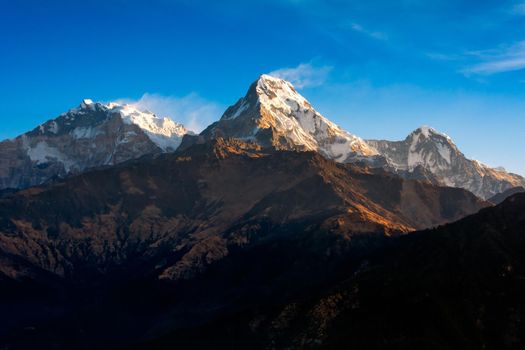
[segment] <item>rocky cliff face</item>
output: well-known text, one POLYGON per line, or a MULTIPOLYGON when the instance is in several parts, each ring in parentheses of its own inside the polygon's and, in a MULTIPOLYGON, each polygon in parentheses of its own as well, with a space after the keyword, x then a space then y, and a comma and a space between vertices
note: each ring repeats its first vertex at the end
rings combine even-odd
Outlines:
POLYGON ((128 105, 95 103, 86 99, 76 108, 39 126, 33 130, 14 139, 0 142, 0 188, 24 188, 45 182, 51 179, 81 172, 90 168, 116 164, 148 154, 153 154, 176 149, 187 129, 167 118, 159 118, 148 112, 142 112, 128 105))
POLYGON ((276 226, 311 219, 319 227, 331 227, 343 236, 361 233, 380 233, 389 235, 442 224, 475 212, 487 205, 465 190, 439 187, 410 180, 402 180, 381 170, 335 163, 311 152, 264 152, 255 144, 219 139, 213 142, 194 146, 186 151, 134 162, 127 165, 87 173, 47 187, 37 187, 0 198, 0 248, 6 254, 23 257, 29 262, 59 275, 73 274, 85 257, 97 264, 123 263, 133 254, 157 254, 156 247, 163 244, 173 248, 181 255, 180 262, 163 266, 160 276, 180 278, 214 260, 209 254, 227 254, 230 245, 251 239, 244 235, 261 225, 261 220, 276 226))

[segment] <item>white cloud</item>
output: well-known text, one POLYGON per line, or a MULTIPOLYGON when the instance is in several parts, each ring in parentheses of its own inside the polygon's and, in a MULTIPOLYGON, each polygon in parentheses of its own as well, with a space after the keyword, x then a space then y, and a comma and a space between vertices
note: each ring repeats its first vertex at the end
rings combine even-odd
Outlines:
POLYGON ((482 51, 474 52, 473 55, 480 58, 483 61, 467 68, 462 72, 467 75, 473 74, 488 75, 511 71, 515 71, 525 69, 525 41, 521 41, 513 45, 494 50, 482 51))
POLYGON ((206 126, 219 119, 222 113, 223 109, 220 105, 206 100, 194 93, 182 97, 170 96, 166 96, 158 94, 145 93, 139 100, 127 99, 121 99, 115 102, 130 104, 141 110, 148 110, 160 117, 169 117, 175 121, 182 123, 186 128, 195 132, 201 132, 206 126))
POLYGON ((380 40, 387 40, 388 38, 386 34, 382 32, 368 30, 361 25, 357 23, 350 23, 349 26, 351 29, 355 31, 366 35, 372 38, 380 40))
POLYGON ((291 82, 295 87, 300 88, 318 86, 323 84, 327 79, 332 67, 330 66, 324 66, 316 67, 309 63, 301 63, 296 67, 279 69, 269 73, 269 75, 277 77, 291 82))

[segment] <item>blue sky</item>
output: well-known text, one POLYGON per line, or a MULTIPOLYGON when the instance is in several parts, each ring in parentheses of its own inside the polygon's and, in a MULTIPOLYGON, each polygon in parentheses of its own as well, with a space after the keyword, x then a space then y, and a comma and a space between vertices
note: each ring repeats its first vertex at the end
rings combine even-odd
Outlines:
POLYGON ((0 0, 0 36, 2 51, 0 57, 0 138, 13 137, 77 105, 84 98, 103 101, 122 99, 139 100, 161 114, 167 114, 197 129, 220 117, 222 111, 245 93, 250 83, 263 73, 275 72, 292 80, 319 111, 351 132, 365 138, 403 139, 410 131, 421 125, 429 125, 450 135, 466 155, 494 166, 500 166, 525 175, 525 1, 402 0, 398 1, 283 0, 279 1, 208 1, 186 0, 112 1, 0 0))

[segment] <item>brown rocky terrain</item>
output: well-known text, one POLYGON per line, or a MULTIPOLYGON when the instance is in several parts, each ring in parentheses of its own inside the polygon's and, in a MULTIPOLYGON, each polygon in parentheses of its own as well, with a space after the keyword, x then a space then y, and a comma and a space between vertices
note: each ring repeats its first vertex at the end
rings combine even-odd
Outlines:
POLYGON ((331 161, 313 152, 267 151, 256 144, 233 140, 218 139, 171 153, 131 161, 109 168, 91 171, 58 182, 5 195, 0 201, 0 282, 4 288, 0 311, 17 316, 0 318, 2 344, 23 346, 29 341, 39 341, 52 347, 110 347, 152 337, 183 325, 198 324, 223 314, 266 301, 281 302, 318 289, 339 275, 342 262, 353 265, 364 254, 381 246, 386 238, 453 221, 489 205, 467 191, 401 179, 382 170, 331 161))
POLYGON ((397 234, 451 222, 474 212, 487 205, 464 190, 440 187, 414 181, 399 179, 380 170, 352 165, 341 165, 313 153, 279 152, 266 153, 258 145, 220 139, 215 142, 196 146, 184 152, 128 163, 123 166, 91 172, 45 187, 36 187, 21 191, 0 201, 1 223, 0 246, 3 252, 23 257, 29 262, 59 275, 73 274, 78 263, 87 258, 98 265, 124 262, 130 253, 154 254, 159 246, 168 246, 185 253, 177 264, 165 267, 161 274, 163 278, 181 278, 227 254, 229 244, 244 244, 249 242, 250 223, 265 220, 277 225, 315 217, 319 226, 329 228, 346 238, 361 233, 397 234), (225 237, 224 233, 233 228, 234 232, 225 237))
POLYGON ((525 194, 516 194, 497 207, 488 208, 455 223, 429 230, 391 239, 379 249, 364 257, 359 265, 346 265, 346 270, 336 282, 305 298, 298 298, 280 305, 267 304, 222 317, 205 325, 177 331, 151 342, 147 342, 132 349, 167 349, 176 344, 180 347, 238 349, 249 347, 255 349, 349 349, 523 349, 525 327, 525 194))

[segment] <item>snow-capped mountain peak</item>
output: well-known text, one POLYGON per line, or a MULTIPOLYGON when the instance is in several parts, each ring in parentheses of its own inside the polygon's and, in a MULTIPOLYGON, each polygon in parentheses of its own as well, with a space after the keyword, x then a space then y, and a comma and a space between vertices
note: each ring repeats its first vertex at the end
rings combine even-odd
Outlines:
POLYGON ((44 125, 48 124, 47 130, 58 133, 60 129, 70 131, 74 134, 79 134, 86 135, 85 131, 86 127, 95 127, 102 121, 108 120, 116 114, 120 116, 121 120, 128 125, 135 125, 143 131, 153 143, 164 151, 175 150, 179 145, 184 135, 191 132, 186 129, 182 124, 178 123, 167 117, 161 118, 149 111, 143 110, 132 104, 128 104, 117 102, 101 103, 103 102, 94 102, 90 99, 84 99, 77 108, 74 108, 63 114, 55 120, 49 121, 44 125), (77 130, 70 130, 75 124, 79 124, 77 130), (60 121, 65 118, 65 123, 60 121), (94 119, 94 115, 99 116, 94 119))
POLYGON ((511 188, 525 184, 525 179, 517 175, 511 174, 501 170, 494 169, 475 160, 468 159, 458 148, 452 139, 447 135, 427 126, 423 126, 415 130, 403 141, 367 140, 368 144, 376 149, 385 158, 390 169, 412 177, 415 172, 423 169, 426 179, 430 177, 432 181, 447 186, 464 188, 485 199, 511 188))
POLYGON ((446 134, 439 131, 427 125, 423 125, 417 129, 412 132, 411 135, 422 135, 427 138, 435 137, 436 136, 438 137, 442 137, 452 141, 450 137, 446 134))
POLYGON ((259 79, 252 84, 246 95, 234 105, 227 109, 220 121, 211 125, 201 134, 210 138, 219 136, 246 139, 256 141, 265 146, 271 146, 280 149, 289 149, 317 151, 329 158, 342 162, 359 157, 375 155, 377 152, 358 137, 347 132, 327 119, 314 109, 310 103, 299 93, 290 82, 268 75, 261 75, 259 79))
POLYGON ((146 155, 176 150, 187 132, 184 126, 168 118, 160 118, 150 112, 141 110, 135 106, 116 102, 106 103, 96 102, 85 98, 76 108, 71 109, 52 120, 47 121, 31 131, 11 140, 7 140, 0 143, 0 177, 0 188, 22 188, 39 184, 57 176, 63 176, 73 173, 78 173, 90 168, 115 164, 146 155))
POLYGON ((158 117, 152 112, 141 110, 131 104, 121 104, 112 102, 104 106, 106 107, 110 113, 119 113, 124 123, 137 126, 144 131, 151 140, 153 142, 164 151, 174 150, 179 146, 183 136, 189 132, 183 125, 175 122, 171 119, 167 117, 162 118, 158 117))
POLYGON ((290 82, 264 74, 258 80, 256 90, 258 94, 260 103, 265 104, 270 104, 279 107, 288 106, 289 108, 297 110, 301 108, 309 109, 313 110, 313 108, 307 100, 303 96, 298 93, 290 82))
POLYGON ((448 136, 428 126, 422 126, 411 133, 407 139, 410 143, 408 154, 407 170, 411 171, 418 166, 422 166, 429 169, 434 173, 446 168, 450 166, 452 156, 460 153, 456 146, 448 136))

